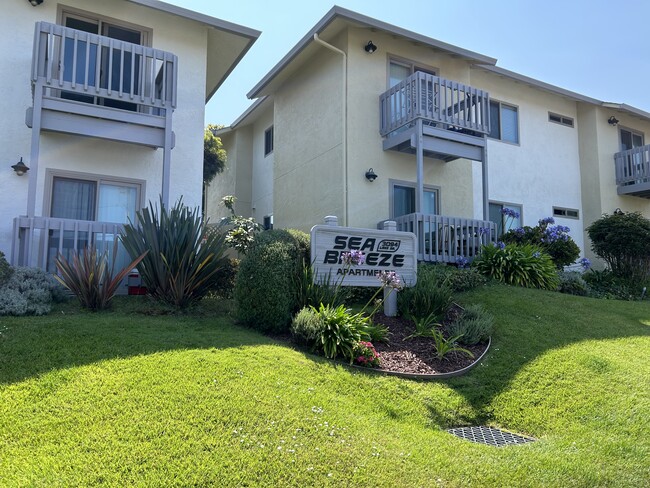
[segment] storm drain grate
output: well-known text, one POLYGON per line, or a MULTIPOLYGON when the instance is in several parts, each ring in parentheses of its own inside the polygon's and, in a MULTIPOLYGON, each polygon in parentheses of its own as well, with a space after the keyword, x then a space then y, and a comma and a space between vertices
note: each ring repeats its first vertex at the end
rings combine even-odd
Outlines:
POLYGON ((516 444, 522 444, 535 441, 536 439, 526 437, 508 432, 495 428, 483 426, 476 426, 474 427, 465 427, 448 429, 449 433, 472 442, 484 444, 499 447, 516 444))

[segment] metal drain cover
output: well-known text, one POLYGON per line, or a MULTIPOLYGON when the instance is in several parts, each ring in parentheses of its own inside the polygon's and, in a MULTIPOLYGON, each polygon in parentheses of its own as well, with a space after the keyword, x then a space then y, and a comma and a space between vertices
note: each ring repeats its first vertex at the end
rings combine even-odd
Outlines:
POLYGON ((474 427, 465 427, 448 429, 449 433, 472 442, 484 444, 499 447, 516 444, 522 444, 535 441, 536 439, 526 437, 508 432, 495 428, 484 426, 476 426, 474 427))

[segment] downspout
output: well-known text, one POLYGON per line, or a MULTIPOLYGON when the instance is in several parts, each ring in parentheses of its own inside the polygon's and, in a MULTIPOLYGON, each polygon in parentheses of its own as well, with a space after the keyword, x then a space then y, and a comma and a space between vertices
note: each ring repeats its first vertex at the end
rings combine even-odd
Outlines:
POLYGON ((322 45, 332 51, 341 54, 343 57, 343 68, 342 85, 343 89, 342 112, 343 116, 342 127, 343 161, 343 185, 344 189, 343 200, 344 213, 343 218, 343 226, 347 226, 349 221, 348 208, 348 155, 347 132, 347 53, 324 41, 315 33, 313 36, 314 41, 322 45))

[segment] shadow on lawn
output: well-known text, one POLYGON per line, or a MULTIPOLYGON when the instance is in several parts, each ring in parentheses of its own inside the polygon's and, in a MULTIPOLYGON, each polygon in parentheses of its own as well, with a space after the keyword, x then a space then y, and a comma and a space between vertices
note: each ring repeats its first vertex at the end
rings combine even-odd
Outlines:
POLYGON ((431 419, 439 425, 482 422, 490 419, 491 404, 494 398, 507 388, 515 376, 529 363, 549 352, 583 341, 616 339, 641 336, 650 337, 650 302, 628 302, 577 297, 557 293, 502 286, 493 287, 468 294, 460 299, 464 303, 482 303, 495 317, 496 328, 491 349, 483 362, 466 375, 449 381, 448 385, 467 399, 473 408, 475 417, 467 418, 430 406, 431 419))
POLYGON ((81 311, 76 307, 66 306, 48 316, 4 318, 0 325, 0 384, 10 384, 54 370, 91 364, 103 360, 129 357, 173 350, 214 348, 219 349, 266 344, 274 344, 273 340, 253 331, 232 325, 232 320, 221 310, 204 310, 201 314, 183 315, 148 315, 133 312, 134 308, 127 307, 126 313, 118 306, 113 307, 121 312, 90 313, 81 311))

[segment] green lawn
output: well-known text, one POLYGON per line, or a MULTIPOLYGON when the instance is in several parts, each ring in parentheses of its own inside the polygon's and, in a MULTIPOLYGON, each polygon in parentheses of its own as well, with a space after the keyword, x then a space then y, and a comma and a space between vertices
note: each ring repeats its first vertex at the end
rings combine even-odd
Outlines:
POLYGON ((493 285, 460 297, 461 302, 482 302, 498 321, 491 351, 485 361, 466 376, 445 382, 418 382, 360 372, 303 353, 248 330, 233 326, 224 303, 206 303, 202 312, 189 315, 148 315, 136 312, 143 301, 118 302, 113 313, 89 314, 69 305, 41 318, 0 318, 0 486, 368 486, 558 486, 650 486, 650 303, 605 301, 493 285), (451 437, 443 428, 484 422, 540 439, 528 445, 496 448, 474 444, 451 437))

